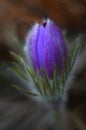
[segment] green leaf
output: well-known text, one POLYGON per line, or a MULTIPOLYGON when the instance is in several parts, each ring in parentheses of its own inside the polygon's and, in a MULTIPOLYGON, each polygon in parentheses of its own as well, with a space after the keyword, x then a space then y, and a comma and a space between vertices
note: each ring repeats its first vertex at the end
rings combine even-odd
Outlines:
POLYGON ((52 80, 53 84, 53 95, 56 95, 58 92, 58 84, 59 86, 58 81, 58 71, 56 65, 57 64, 54 64, 54 68, 53 81, 52 80))
POLYGON ((10 52, 11 56, 12 54, 14 58, 19 62, 23 61, 22 60, 22 57, 13 52, 10 52))
POLYGON ((36 78, 35 78, 37 90, 41 93, 40 94, 44 95, 43 88, 42 79, 39 74, 37 69, 36 71, 36 78))
POLYGON ((22 91, 24 93, 28 94, 32 96, 39 96, 35 93, 31 93, 33 92, 27 90, 26 89, 14 84, 12 84, 12 86, 20 91, 22 91))
POLYGON ((73 66, 77 55, 80 48, 80 44, 75 44, 73 53, 71 61, 71 68, 73 66))
POLYGON ((23 79, 26 80, 28 80, 26 75, 24 75, 21 71, 14 67, 11 67, 10 70, 14 72, 23 79))
POLYGON ((45 70, 44 69, 43 67, 42 69, 43 77, 46 83, 46 88, 47 86, 49 90, 51 95, 52 95, 52 88, 49 80, 45 70))

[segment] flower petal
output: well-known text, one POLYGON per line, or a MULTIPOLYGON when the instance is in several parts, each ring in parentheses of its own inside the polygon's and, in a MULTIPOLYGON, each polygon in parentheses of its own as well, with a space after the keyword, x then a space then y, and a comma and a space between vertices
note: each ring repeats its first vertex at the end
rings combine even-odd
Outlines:
POLYGON ((64 38, 60 29, 60 28, 53 23, 52 27, 54 31, 54 33, 57 35, 53 35, 56 37, 53 37, 57 40, 59 47, 62 57, 66 59, 67 61, 68 56, 68 52, 65 39, 64 38))
POLYGON ((59 71, 60 72, 62 68, 62 59, 61 54, 59 49, 58 44, 55 38, 52 37, 55 37, 53 36, 57 34, 53 33, 52 22, 50 21, 48 21, 46 25, 44 36, 44 44, 43 51, 43 55, 42 59, 43 57, 44 67, 46 71, 50 77, 53 75, 54 68, 54 64, 56 64, 59 71))
POLYGON ((38 52, 37 48, 38 44, 37 46, 38 42, 39 34, 39 25, 37 24, 35 24, 31 30, 31 31, 28 35, 26 39, 26 45, 27 51, 26 49, 27 53, 27 57, 31 60, 31 62, 36 70, 36 68, 40 68, 40 66, 38 56, 38 52))

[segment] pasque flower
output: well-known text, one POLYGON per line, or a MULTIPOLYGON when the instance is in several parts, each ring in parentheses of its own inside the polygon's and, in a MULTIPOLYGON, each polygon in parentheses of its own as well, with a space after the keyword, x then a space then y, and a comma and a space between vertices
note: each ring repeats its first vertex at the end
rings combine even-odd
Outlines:
POLYGON ((57 69, 60 74, 64 66, 64 62, 63 62, 64 60, 67 61, 68 53, 65 40, 59 27, 55 25, 52 21, 48 19, 49 20, 44 21, 42 25, 41 25, 37 23, 33 26, 31 30, 28 34, 26 38, 26 45, 25 43, 26 54, 29 59, 31 62, 33 66, 33 67, 35 70, 38 69, 39 73, 42 74, 41 69, 42 68, 44 68, 46 72, 50 79, 51 78, 52 78, 54 70, 54 64, 56 64, 57 69))

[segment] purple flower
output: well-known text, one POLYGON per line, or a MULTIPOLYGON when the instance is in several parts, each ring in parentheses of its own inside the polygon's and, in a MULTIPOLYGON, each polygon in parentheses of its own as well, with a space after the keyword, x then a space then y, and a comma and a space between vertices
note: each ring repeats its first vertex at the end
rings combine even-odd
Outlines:
POLYGON ((41 68, 44 68, 47 74, 50 78, 52 78, 54 70, 54 65, 55 63, 60 74, 62 70, 64 65, 63 60, 64 58, 66 62, 67 61, 68 53, 65 40, 62 34, 60 29, 50 20, 49 19, 47 20, 41 25, 40 25, 37 23, 34 25, 28 35, 27 34, 25 49, 26 47, 26 54, 29 59, 30 59, 34 69, 38 69, 38 70, 41 75, 42 71, 41 73, 41 68))

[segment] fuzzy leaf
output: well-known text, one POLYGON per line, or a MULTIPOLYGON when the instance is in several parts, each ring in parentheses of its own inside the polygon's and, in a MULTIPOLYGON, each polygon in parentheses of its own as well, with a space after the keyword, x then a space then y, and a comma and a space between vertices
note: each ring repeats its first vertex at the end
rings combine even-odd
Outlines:
POLYGON ((22 91, 24 93, 28 94, 32 96, 39 96, 35 93, 32 93, 32 92, 25 89, 17 85, 13 84, 12 86, 20 91, 22 91))
POLYGON ((11 67, 10 70, 14 72, 23 79, 26 80, 27 80, 27 77, 23 74, 25 73, 21 73, 23 72, 14 67, 11 67))

